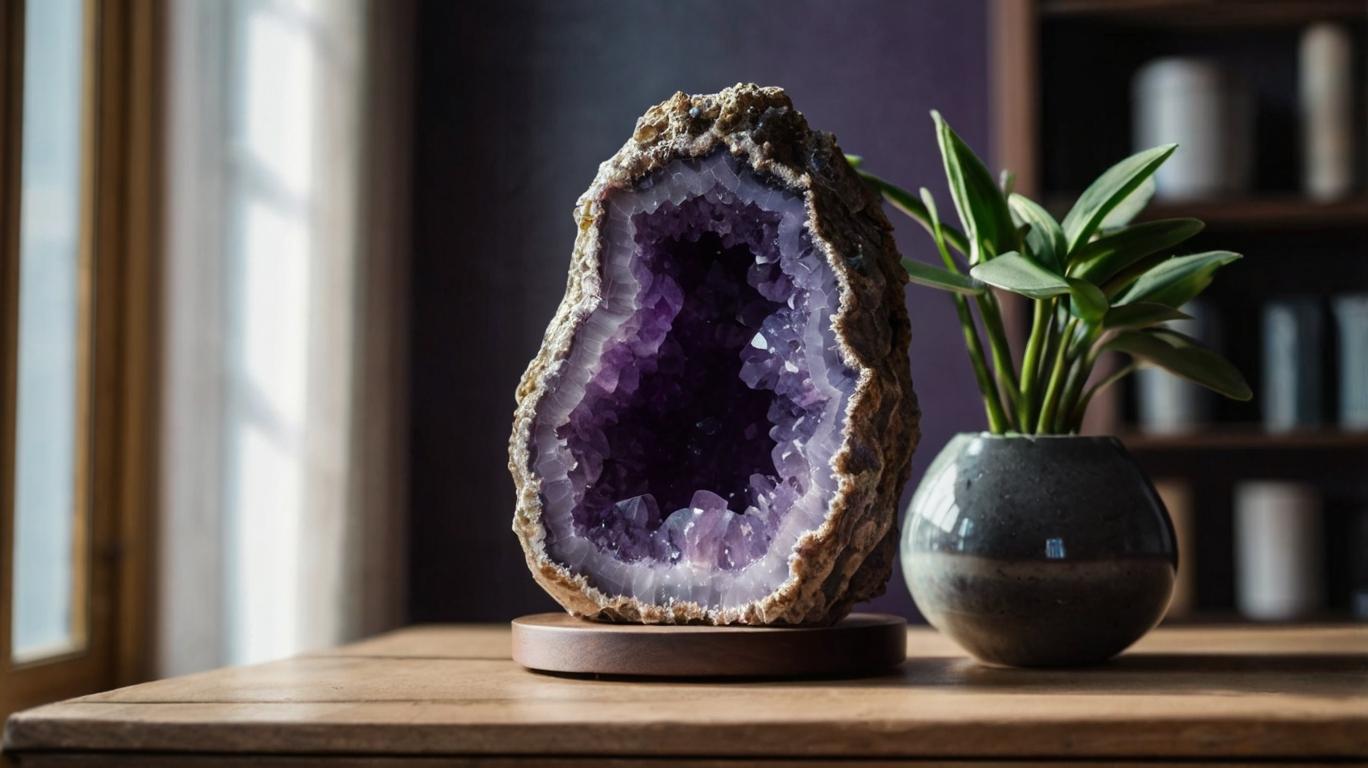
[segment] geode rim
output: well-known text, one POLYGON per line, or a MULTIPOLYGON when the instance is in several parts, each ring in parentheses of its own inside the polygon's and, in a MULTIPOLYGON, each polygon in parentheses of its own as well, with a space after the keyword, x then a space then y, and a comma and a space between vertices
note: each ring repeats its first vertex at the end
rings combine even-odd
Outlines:
POLYGON ((677 95, 648 111, 638 122, 633 136, 615 156, 601 165, 594 182, 575 207, 578 232, 566 295, 520 385, 509 461, 518 491, 514 528, 535 579, 571 613, 599 619, 659 623, 809 624, 836 621, 855 603, 881 593, 890 572, 896 544, 895 510, 917 436, 918 413, 907 364, 908 324, 902 296, 905 280, 880 203, 851 170, 831 135, 811 131, 782 90, 741 84, 714 95, 677 95), (565 566, 548 551, 548 508, 536 462, 537 415, 567 367, 576 337, 615 290, 612 278, 604 279, 609 210, 615 193, 635 194, 643 181, 675 162, 707 163, 719 155, 787 197, 801 200, 806 214, 803 235, 833 274, 840 306, 830 324, 842 364, 854 374, 854 386, 845 399, 840 441, 830 461, 831 492, 819 525, 801 530, 787 555, 787 577, 768 591, 737 603, 683 599, 650 602, 595 585, 594 580, 565 566))

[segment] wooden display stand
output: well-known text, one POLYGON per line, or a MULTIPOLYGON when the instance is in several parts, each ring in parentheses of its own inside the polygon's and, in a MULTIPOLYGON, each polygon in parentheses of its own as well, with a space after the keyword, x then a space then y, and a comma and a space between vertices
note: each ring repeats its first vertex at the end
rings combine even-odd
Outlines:
POLYGON ((888 672, 906 659, 906 622, 900 617, 877 614, 854 614, 833 625, 821 627, 793 627, 617 624, 590 621, 559 612, 525 616, 512 621, 512 657, 523 666, 536 671, 566 674, 666 678, 799 678, 868 676, 888 672))

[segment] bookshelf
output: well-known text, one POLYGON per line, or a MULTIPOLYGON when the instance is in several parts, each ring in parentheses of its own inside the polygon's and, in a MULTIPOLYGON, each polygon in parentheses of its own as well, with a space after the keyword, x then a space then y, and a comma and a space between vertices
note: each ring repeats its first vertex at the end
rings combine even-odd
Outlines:
POLYGON ((1220 328, 1220 349, 1245 372, 1257 395, 1251 404, 1211 400, 1208 417, 1183 434, 1148 434, 1139 429, 1134 378, 1095 403, 1084 431, 1120 435, 1137 460, 1157 481, 1182 484, 1190 501, 1196 571, 1195 613, 1185 617, 1228 617, 1236 614, 1235 507, 1236 486, 1250 480, 1287 480, 1311 486, 1322 496, 1326 617, 1348 618, 1368 567, 1368 547, 1358 549, 1368 532, 1368 432, 1335 426, 1336 368, 1334 317, 1326 310, 1321 376, 1328 384, 1322 423, 1286 432, 1265 431, 1258 394, 1262 388, 1261 310, 1267 301, 1296 296, 1328 303, 1333 295, 1368 292, 1368 57, 1368 5, 1358 0, 997 0, 991 5, 993 156, 999 166, 1015 170, 1017 187, 1061 213, 1089 179, 1132 151, 1132 79, 1144 63, 1163 56, 1201 56, 1220 60, 1247 82, 1256 103, 1253 183, 1238 195, 1180 202, 1155 201, 1145 218, 1197 217, 1208 226, 1184 251, 1218 248, 1239 251, 1247 257, 1221 274, 1205 299, 1220 328), (1297 91, 1298 41, 1308 24, 1335 21, 1350 30, 1354 56, 1356 164, 1352 192, 1326 203, 1301 194, 1297 91))

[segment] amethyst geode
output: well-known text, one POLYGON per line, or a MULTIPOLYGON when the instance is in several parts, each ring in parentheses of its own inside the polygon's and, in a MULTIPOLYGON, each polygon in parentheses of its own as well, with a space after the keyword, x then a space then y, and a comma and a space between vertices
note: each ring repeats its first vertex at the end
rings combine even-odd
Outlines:
POLYGON ((579 229, 565 297, 520 385, 509 460, 519 494, 514 526, 536 580, 569 611, 584 616, 626 621, 797 624, 835 621, 855 603, 883 591, 897 542, 894 511, 917 437, 918 412, 908 370, 904 276, 879 202, 851 170, 831 135, 812 131, 781 89, 739 85, 714 95, 677 95, 645 113, 628 143, 605 164, 574 210, 579 229))

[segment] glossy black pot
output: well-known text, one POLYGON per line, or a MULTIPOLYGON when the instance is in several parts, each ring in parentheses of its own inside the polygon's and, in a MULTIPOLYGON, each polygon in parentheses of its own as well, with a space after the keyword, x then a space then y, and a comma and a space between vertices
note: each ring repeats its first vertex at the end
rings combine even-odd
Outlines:
POLYGON ((1116 438, 1072 436, 1001 436, 986 434, 957 434, 934 460, 911 500, 903 526, 902 561, 907 583, 920 611, 932 624, 982 661, 1011 666, 1076 666, 1100 663, 1123 651, 1161 620, 1171 597, 1177 566, 1177 548, 1170 518, 1148 479, 1116 438))

